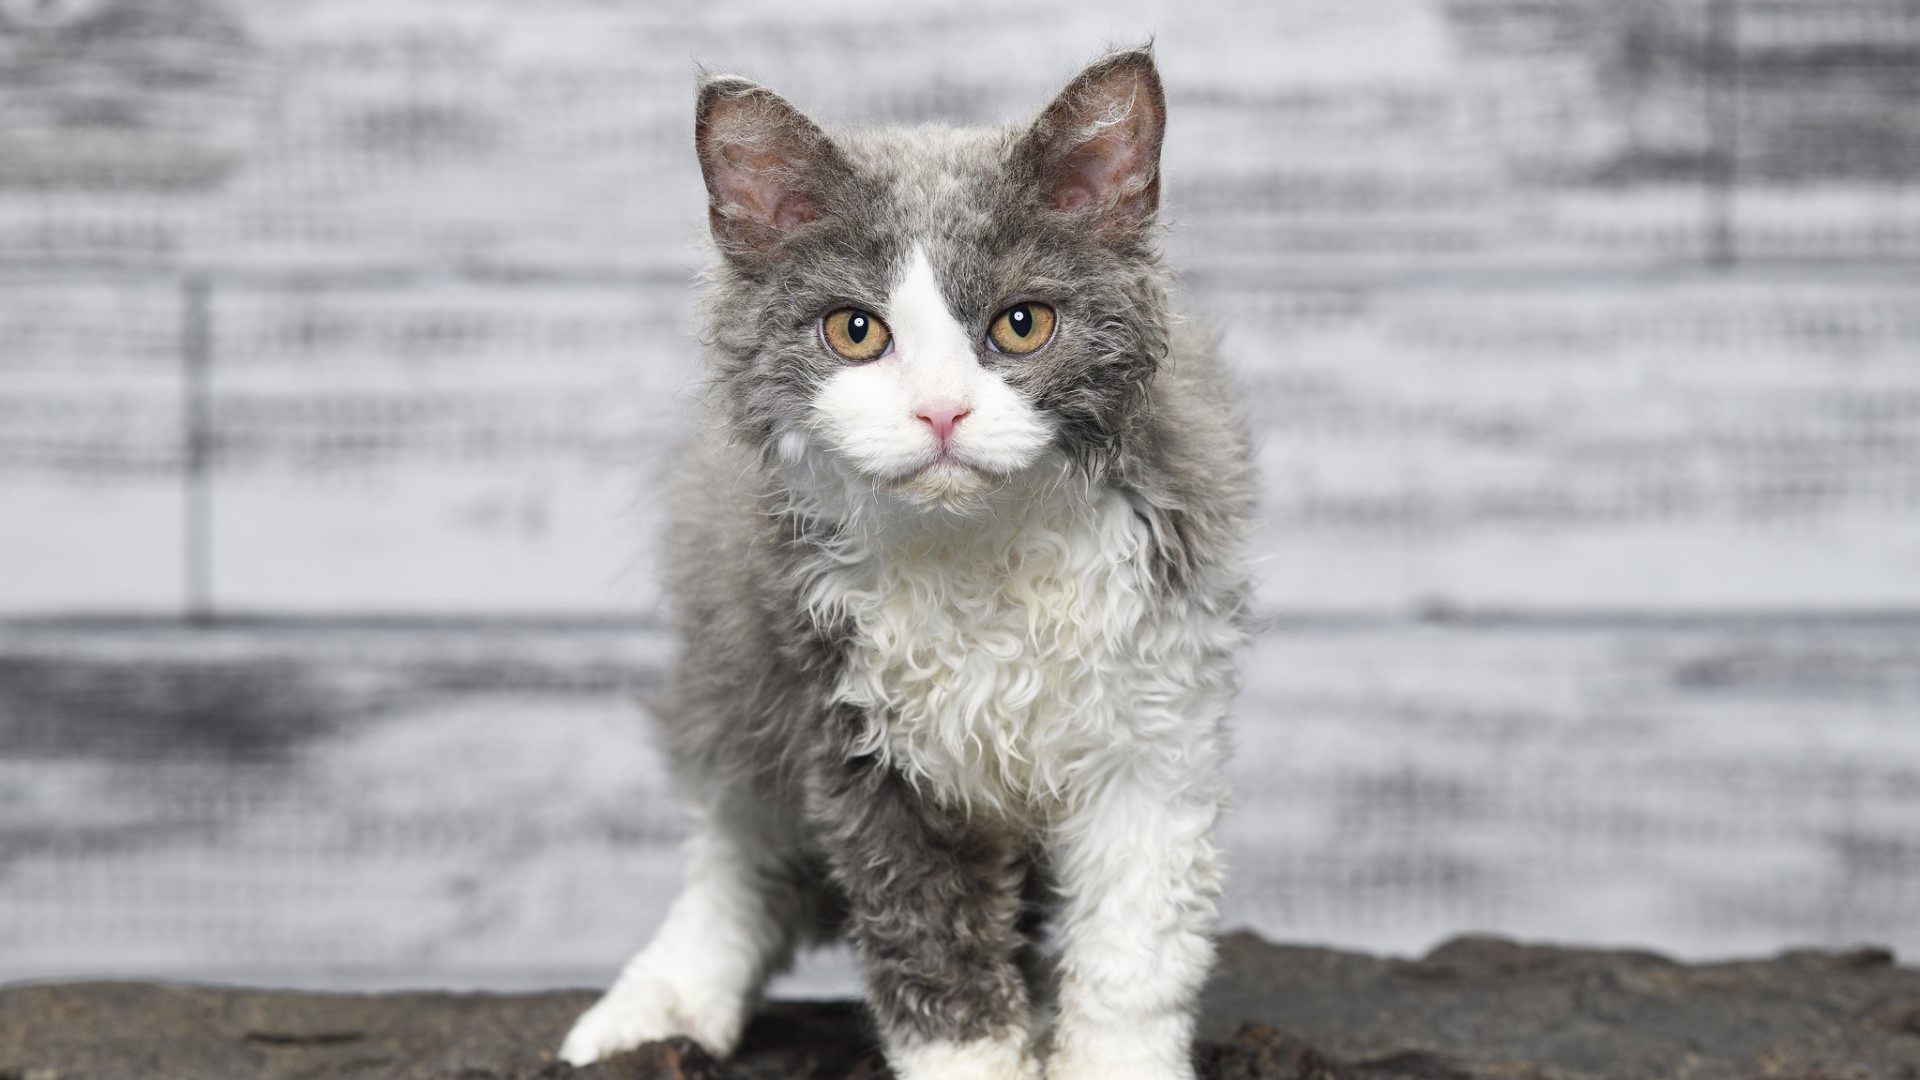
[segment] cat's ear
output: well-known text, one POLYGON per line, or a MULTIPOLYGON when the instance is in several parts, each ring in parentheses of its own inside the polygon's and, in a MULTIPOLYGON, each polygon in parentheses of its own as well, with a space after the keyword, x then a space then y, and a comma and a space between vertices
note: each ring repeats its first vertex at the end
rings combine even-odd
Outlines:
POLYGON ((771 90, 737 76, 707 76, 700 81, 697 99, 695 133, 696 150, 708 191, 711 232, 723 253, 757 260, 824 213, 823 193, 830 173, 839 167, 838 153, 822 131, 800 111, 771 90))
POLYGON ((1057 211, 1084 217, 1102 234, 1130 233, 1153 222, 1159 200, 1159 160, 1165 124, 1164 92, 1149 47, 1112 53, 1082 71, 1041 114, 1027 135, 1027 145, 1038 166, 1042 197, 1057 211))

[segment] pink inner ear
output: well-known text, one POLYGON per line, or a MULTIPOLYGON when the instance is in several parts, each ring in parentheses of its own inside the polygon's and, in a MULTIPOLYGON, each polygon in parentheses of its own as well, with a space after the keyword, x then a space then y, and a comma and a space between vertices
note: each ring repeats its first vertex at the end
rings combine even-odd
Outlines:
POLYGON ((1124 125, 1115 133, 1095 136, 1075 148, 1065 161, 1065 171, 1054 190, 1053 203, 1058 210, 1074 211, 1091 206, 1112 204, 1136 192, 1143 184, 1145 174, 1151 167, 1147 151, 1129 125, 1124 125))
POLYGON ((727 209, 737 208, 740 215, 784 231, 809 223, 819 217, 819 208, 813 199, 794 189, 789 165, 779 154, 739 143, 719 147, 721 163, 715 177, 718 192, 727 209))

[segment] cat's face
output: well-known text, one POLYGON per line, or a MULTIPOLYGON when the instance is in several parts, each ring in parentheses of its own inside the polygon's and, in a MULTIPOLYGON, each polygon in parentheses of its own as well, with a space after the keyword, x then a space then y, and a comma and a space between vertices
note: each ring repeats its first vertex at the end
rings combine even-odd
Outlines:
POLYGON ((1116 452, 1165 346, 1165 322, 1150 234, 1157 200, 1157 166, 1164 112, 1158 79, 1146 52, 1112 55, 1085 71, 1032 125, 1004 132, 937 129, 830 138, 775 94, 739 79, 717 78, 702 86, 696 138, 711 197, 711 225, 725 259, 709 301, 713 345, 734 421, 779 461, 830 469, 858 488, 894 496, 910 505, 962 510, 984 505, 984 496, 1046 461, 1065 458, 1096 469, 1116 452))

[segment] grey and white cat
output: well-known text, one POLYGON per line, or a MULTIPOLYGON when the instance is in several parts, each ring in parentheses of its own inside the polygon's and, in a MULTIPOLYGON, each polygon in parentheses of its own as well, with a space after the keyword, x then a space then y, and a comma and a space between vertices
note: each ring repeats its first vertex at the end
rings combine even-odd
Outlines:
POLYGON ((1245 598, 1240 546, 1252 499, 1249 446, 1210 346, 1168 310, 1155 240, 1165 98, 1149 51, 1112 53, 1085 70, 1032 123, 1007 130, 923 129, 828 135, 779 96, 739 77, 707 77, 699 87, 695 138, 720 257, 706 284, 712 417, 681 463, 669 561, 682 651, 660 718, 685 797, 698 817, 684 889, 655 937, 566 1036, 561 1056, 582 1064, 653 1039, 684 1033, 720 1055, 733 1050, 758 990, 802 942, 846 934, 867 969, 870 1005, 890 1063, 902 1080, 1190 1078, 1194 1000, 1211 962, 1219 872, 1209 836, 1223 801, 1224 731, 1245 598), (1043 963, 1033 938, 1052 919, 1052 947, 1043 963))

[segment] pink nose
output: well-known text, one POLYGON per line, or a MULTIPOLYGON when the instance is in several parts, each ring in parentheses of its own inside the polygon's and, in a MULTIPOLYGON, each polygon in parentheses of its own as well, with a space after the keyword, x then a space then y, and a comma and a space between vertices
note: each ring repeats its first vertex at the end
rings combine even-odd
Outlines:
POLYGON ((916 416, 929 423, 943 450, 950 439, 952 433, 958 422, 971 413, 968 408, 959 404, 945 403, 921 406, 916 411, 916 416))

